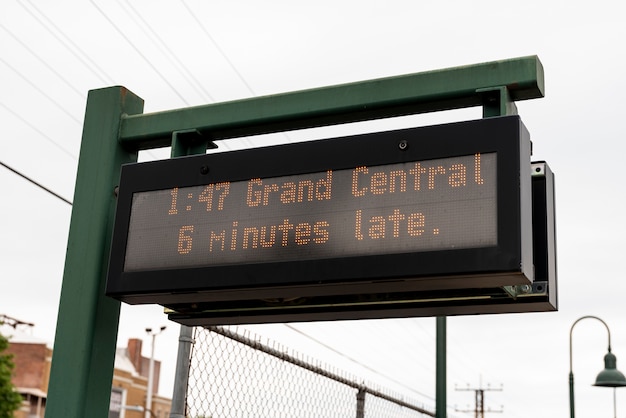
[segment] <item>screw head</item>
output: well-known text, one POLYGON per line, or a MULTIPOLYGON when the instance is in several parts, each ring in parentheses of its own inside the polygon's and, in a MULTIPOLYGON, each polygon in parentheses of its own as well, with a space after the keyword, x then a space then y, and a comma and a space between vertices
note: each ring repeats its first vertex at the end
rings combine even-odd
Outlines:
POLYGON ((398 146, 400 150, 406 150, 408 147, 408 142, 405 140, 403 140, 399 142, 398 146))
POLYGON ((209 170, 209 167, 207 166, 201 166, 200 171, 201 174, 204 175, 208 174, 209 170))

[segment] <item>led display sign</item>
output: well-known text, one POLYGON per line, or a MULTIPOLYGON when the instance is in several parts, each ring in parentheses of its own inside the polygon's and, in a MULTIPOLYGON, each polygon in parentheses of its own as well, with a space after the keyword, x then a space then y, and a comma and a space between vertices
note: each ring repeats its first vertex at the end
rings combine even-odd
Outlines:
POLYGON ((226 181, 204 185, 134 193, 125 256, 124 272, 234 264, 279 262, 369 255, 483 247, 497 245, 496 174, 497 153, 479 154, 375 166, 363 166, 341 170, 329 170, 318 173, 230 182, 226 181))
POLYGON ((388 291, 399 288, 410 290, 477 287, 532 283, 532 237, 530 191, 530 140, 518 116, 475 121, 246 150, 127 165, 123 167, 107 287, 108 294, 131 303, 155 303, 168 304, 343 294, 388 291))

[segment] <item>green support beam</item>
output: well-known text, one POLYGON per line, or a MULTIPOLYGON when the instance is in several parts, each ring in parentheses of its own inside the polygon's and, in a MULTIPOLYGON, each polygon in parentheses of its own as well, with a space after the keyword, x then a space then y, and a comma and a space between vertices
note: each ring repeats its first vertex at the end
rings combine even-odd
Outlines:
POLYGON ((115 205, 114 189, 118 183, 121 163, 137 162, 137 153, 126 151, 117 141, 122 114, 142 113, 144 102, 123 87, 113 87, 89 92, 85 117, 74 198, 54 347, 45 417, 59 418, 108 417, 120 307, 120 302, 105 296, 104 292, 115 205))
POLYGON ((127 117, 123 121, 120 134, 120 141, 127 146, 139 149, 169 146, 173 132, 196 130, 212 140, 318 126, 483 105, 486 100, 491 100, 492 95, 485 93, 489 89, 505 88, 513 101, 544 97, 543 67, 536 56, 513 59, 353 83, 208 105, 127 117))

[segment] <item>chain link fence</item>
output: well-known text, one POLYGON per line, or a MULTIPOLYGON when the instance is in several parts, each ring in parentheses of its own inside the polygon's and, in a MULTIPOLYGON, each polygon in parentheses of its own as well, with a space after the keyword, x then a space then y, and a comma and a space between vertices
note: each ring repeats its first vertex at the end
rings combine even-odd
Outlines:
POLYGON ((258 338, 247 332, 241 334, 229 328, 217 327, 195 327, 194 332, 194 341, 189 369, 186 403, 186 418, 203 418, 252 417, 256 418, 275 417, 355 418, 377 417, 409 418, 431 416, 436 414, 405 398, 358 383, 356 378, 288 352, 275 344, 262 344, 258 338))

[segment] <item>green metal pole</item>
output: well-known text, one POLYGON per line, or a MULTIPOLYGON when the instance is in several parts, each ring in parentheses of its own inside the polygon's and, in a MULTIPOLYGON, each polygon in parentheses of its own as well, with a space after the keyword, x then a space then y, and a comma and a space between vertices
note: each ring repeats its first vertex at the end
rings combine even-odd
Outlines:
MULTIPOLYGON (((177 356, 172 398, 170 412, 170 418, 186 418, 186 398, 188 383, 190 364, 190 358, 193 341, 193 328, 181 324, 179 335, 179 342, 177 356)), ((210 142, 195 130, 190 132, 176 132, 172 133, 171 154, 172 158, 197 154, 205 154, 210 142)))
POLYGON ((115 188, 118 183, 121 164, 137 161, 137 152, 124 149, 118 141, 121 120, 124 114, 137 114, 143 112, 143 100, 121 86, 90 91, 88 96, 66 256, 45 417, 50 418, 63 418, 108 417, 119 318, 120 302, 105 296, 104 292, 115 205, 115 188))
POLYGON ((517 107, 511 97, 511 95, 508 87, 504 86, 498 86, 494 87, 477 89, 475 92, 482 96, 483 118, 511 115, 517 114, 517 107))
POLYGON ((443 316, 436 318, 436 401, 436 418, 446 418, 447 414, 446 408, 447 400, 447 391, 446 387, 447 383, 447 318, 443 316))
POLYGON ((570 418, 575 418, 574 387, 573 362, 573 331, 576 324, 585 319, 595 319, 599 321, 603 324, 607 331, 608 335, 608 352, 611 353, 611 335, 610 330, 606 322, 599 317, 590 315, 586 315, 579 318, 574 322, 570 328, 569 337, 569 382, 570 418))
MULTIPOLYGON (((436 317, 436 324, 436 418, 446 418, 446 412, 447 394, 446 390, 447 380, 447 361, 446 357, 447 343, 447 324, 446 317, 436 317)), ((508 115, 513 114, 517 114, 517 108, 511 97, 509 89, 505 86, 493 86, 495 87, 481 88, 477 89, 476 93, 482 97, 483 116, 484 118, 508 115)), ((571 405, 573 405, 573 399, 571 394, 570 399, 571 405)), ((573 385, 573 375, 570 382, 573 385)), ((571 393, 573 393, 573 387, 572 388, 571 393)))
POLYGON ((575 418, 574 397, 574 378, 573 373, 574 372, 570 371, 569 376, 569 391, 570 411, 570 418, 575 418))

